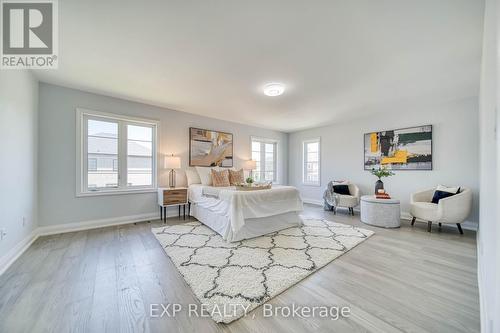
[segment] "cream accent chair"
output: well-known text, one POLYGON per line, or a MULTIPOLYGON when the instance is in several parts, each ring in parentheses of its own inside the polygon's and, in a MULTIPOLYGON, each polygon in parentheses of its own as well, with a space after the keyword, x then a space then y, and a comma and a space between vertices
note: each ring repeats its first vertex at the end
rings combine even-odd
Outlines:
POLYGON ((346 195, 338 194, 338 200, 336 208, 334 205, 333 210, 334 214, 336 214, 337 207, 344 207, 349 209, 349 213, 353 215, 354 215, 354 211, 353 208, 359 205, 360 193, 360 191, 357 185, 353 184, 348 184, 349 190, 350 195, 346 195))
POLYGON ((469 216, 472 204, 472 191, 467 188, 461 188, 460 193, 454 195, 440 200, 438 204, 431 203, 435 188, 411 194, 411 204, 410 213, 413 218, 411 223, 412 227, 417 219, 423 220, 428 222, 428 232, 431 232, 432 223, 438 223, 440 227, 442 223, 451 224, 456 224, 461 235, 464 234, 460 224, 469 216))

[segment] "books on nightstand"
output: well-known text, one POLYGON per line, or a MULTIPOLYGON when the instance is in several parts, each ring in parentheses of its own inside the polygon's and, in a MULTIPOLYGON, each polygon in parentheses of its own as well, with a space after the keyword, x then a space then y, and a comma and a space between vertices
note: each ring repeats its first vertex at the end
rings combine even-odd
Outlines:
POLYGON ((375 195, 377 199, 391 199, 391 198, 388 193, 378 193, 375 195))

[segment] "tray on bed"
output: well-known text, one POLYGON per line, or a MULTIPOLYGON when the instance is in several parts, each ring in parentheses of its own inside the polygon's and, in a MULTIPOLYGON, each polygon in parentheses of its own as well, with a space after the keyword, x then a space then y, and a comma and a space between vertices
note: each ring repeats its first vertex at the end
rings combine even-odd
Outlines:
POLYGON ((260 184, 258 185, 236 185, 236 190, 245 191, 251 191, 260 190, 271 189, 272 185, 273 184, 260 184))

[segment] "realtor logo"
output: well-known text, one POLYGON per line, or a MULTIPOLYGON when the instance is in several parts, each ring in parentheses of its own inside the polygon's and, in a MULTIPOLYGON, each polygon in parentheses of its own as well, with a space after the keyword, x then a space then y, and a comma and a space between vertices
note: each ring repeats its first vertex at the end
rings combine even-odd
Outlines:
POLYGON ((57 68, 57 42, 58 38, 57 15, 57 0, 20 1, 12 0, 1 0, 2 33, 1 35, 2 39, 1 68, 6 69, 11 68, 15 69, 32 68, 57 68))

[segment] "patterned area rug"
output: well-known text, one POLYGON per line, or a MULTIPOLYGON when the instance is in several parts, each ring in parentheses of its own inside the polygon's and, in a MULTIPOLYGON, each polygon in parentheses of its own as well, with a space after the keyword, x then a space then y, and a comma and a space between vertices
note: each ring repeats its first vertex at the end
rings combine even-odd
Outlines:
POLYGON ((228 323, 236 319, 287 289, 373 235, 372 231, 325 220, 303 218, 305 224, 301 227, 295 227, 255 238, 227 244, 216 232, 198 222, 194 222, 151 229, 152 231, 199 300, 207 309, 213 319, 217 322, 228 323))

